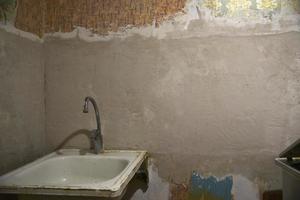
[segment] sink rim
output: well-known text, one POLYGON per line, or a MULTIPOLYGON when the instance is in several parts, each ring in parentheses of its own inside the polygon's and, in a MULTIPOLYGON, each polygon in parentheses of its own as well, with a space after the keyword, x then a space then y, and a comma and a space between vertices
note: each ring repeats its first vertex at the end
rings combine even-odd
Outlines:
POLYGON ((60 149, 42 157, 34 161, 12 171, 0 176, 0 193, 27 194, 41 194, 50 195, 83 196, 111 197, 115 197, 121 195, 123 191, 129 182, 143 163, 147 156, 147 152, 143 150, 105 150, 104 154, 94 154, 87 149, 69 148, 64 149, 60 149), (64 186, 42 185, 1 185, 1 181, 17 174, 29 168, 39 164, 46 160, 61 156, 86 156, 93 157, 102 156, 109 158, 122 159, 128 160, 128 164, 122 171, 122 172, 115 177, 107 181, 92 185, 74 186, 64 186), (126 153, 134 154, 126 157, 126 153), (108 182, 112 182, 107 185, 104 184, 108 182))

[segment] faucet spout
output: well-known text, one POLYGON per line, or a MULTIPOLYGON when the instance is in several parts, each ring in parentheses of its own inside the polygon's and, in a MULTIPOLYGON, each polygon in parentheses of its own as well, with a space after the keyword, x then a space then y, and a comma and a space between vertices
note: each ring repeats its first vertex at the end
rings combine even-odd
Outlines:
POLYGON ((94 108, 96 119, 97 129, 96 129, 92 132, 91 139, 95 153, 97 154, 103 152, 104 152, 103 136, 101 130, 100 116, 97 104, 94 98, 87 96, 84 101, 83 112, 84 113, 88 113, 89 110, 88 107, 89 102, 91 102, 94 108))

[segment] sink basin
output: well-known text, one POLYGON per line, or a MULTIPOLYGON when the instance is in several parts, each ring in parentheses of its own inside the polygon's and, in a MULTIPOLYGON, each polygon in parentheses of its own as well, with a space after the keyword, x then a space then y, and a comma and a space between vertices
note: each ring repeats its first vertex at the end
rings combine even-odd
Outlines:
POLYGON ((61 149, 20 168, 0 177, 0 193, 29 194, 63 195, 86 196, 109 197, 116 197, 122 194, 128 183, 137 171, 146 157, 146 151, 127 151, 109 150, 97 155, 84 150, 74 149, 61 149))

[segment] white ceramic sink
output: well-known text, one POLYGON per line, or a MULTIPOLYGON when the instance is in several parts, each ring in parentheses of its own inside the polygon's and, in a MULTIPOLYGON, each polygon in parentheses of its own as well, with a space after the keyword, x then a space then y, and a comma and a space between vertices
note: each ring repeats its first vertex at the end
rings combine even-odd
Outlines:
POLYGON ((98 155, 77 149, 63 149, 46 156, 20 168, 0 177, 0 193, 31 194, 42 194, 91 196, 108 197, 115 197, 121 195, 128 183, 137 171, 146 157, 146 151, 124 151, 110 150, 98 155))

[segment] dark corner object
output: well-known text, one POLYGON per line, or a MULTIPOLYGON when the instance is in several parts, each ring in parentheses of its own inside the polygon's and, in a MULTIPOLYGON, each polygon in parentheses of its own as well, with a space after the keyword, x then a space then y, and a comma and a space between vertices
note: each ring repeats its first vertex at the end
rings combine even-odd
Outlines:
POLYGON ((263 200, 282 200, 282 190, 274 190, 270 191, 265 191, 263 194, 263 200))
POLYGON ((300 200, 300 147, 300 139, 298 139, 288 147, 281 153, 279 154, 279 158, 275 158, 275 163, 282 168, 282 196, 283 200, 300 200))

